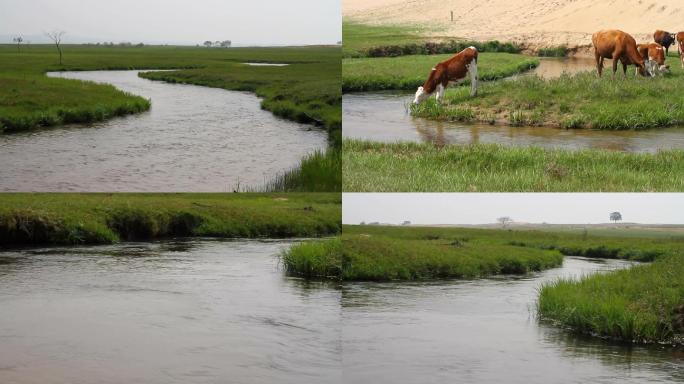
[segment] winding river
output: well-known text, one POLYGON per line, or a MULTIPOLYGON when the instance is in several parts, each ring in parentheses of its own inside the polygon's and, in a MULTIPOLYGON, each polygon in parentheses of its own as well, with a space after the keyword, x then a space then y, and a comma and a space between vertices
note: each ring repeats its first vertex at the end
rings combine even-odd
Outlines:
POLYGON ((684 380, 684 354, 665 347, 633 347, 579 336, 537 321, 534 312, 537 289, 544 281, 628 267, 628 262, 566 257, 562 267, 523 277, 503 277, 465 281, 455 280, 426 282, 344 283, 309 282, 284 275, 277 254, 292 242, 270 240, 254 241, 186 240, 182 239, 148 243, 125 243, 107 246, 25 249, 0 252, 0 383, 28 384, 49 382, 88 383, 210 383, 229 382, 248 383, 448 383, 664 383, 684 380))
POLYGON ((304 155, 326 147, 327 137, 325 132, 311 126, 283 120, 260 108, 260 99, 253 94, 198 86, 155 82, 138 77, 138 71, 90 71, 48 73, 52 76, 111 84, 124 91, 152 99, 151 111, 83 126, 78 125, 0 136, 0 191, 83 192, 118 192, 122 191, 151 192, 226 192, 247 186, 256 188, 298 164, 304 155))
MULTIPOLYGON (((343 137, 385 142, 406 141, 431 142, 437 145, 490 143, 513 146, 538 146, 546 148, 580 149, 589 148, 633 152, 656 152, 662 149, 684 149, 684 127, 663 128, 637 131, 606 131, 582 129, 568 130, 546 127, 517 127, 437 121, 411 117, 408 112, 408 106, 414 96, 410 92, 374 92, 370 93, 355 93, 343 95, 343 137)), ((581 71, 594 70, 593 60, 581 58, 573 59, 541 59, 537 68, 524 74, 512 77, 537 75, 545 78, 559 77, 562 73, 573 73, 581 71)))

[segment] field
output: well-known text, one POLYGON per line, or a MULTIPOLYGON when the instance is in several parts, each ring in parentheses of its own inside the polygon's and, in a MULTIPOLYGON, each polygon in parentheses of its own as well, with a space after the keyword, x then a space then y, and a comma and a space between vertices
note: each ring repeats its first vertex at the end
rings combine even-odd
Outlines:
POLYGON ((183 236, 219 237, 223 238, 288 237, 305 237, 333 235, 340 231, 341 211, 341 196, 336 193, 321 194, 311 193, 301 194, 290 193, 286 194, 0 194, 0 245, 77 244, 95 244, 112 243, 124 240, 146 240, 164 237, 183 236))
POLYGON ((343 144, 343 191, 348 192, 572 192, 617 192, 684 191, 684 151, 662 151, 656 154, 625 153, 596 150, 583 150, 573 151, 544 149, 537 147, 506 147, 498 145, 451 145, 440 148, 430 143, 393 143, 389 144, 355 140, 345 140, 343 144))
POLYGON ((253 92, 263 98, 262 107, 283 118, 320 126, 328 131, 331 150, 323 156, 314 156, 303 161, 310 163, 308 167, 296 169, 273 184, 289 191, 339 191, 339 168, 321 168, 338 165, 341 130, 340 47, 300 47, 211 49, 195 47, 154 46, 144 47, 113 47, 64 45, 64 64, 59 66, 55 47, 43 45, 24 46, 19 54, 14 46, 0 44, 0 132, 9 133, 70 123, 83 123, 106 119, 113 116, 143 111, 149 108, 149 101, 120 92, 109 86, 92 84, 73 80, 46 78, 45 71, 137 69, 181 69, 169 72, 148 72, 141 74, 144 78, 253 92), (274 62, 291 64, 283 67, 250 66, 244 62, 274 62), (306 180, 317 180, 317 185, 306 184, 306 180), (307 169, 314 169, 319 173, 307 174, 307 169), (311 162, 320 162, 312 167, 311 162))
POLYGON ((580 234, 531 230, 521 231, 469 228, 358 226, 344 225, 342 237, 329 243, 306 243, 293 247, 282 256, 288 273, 313 278, 333 278, 343 280, 409 280, 447 278, 474 278, 502 274, 524 274, 561 265, 563 255, 581 256, 595 258, 614 258, 641 261, 651 261, 684 251, 683 236, 665 238, 657 236, 639 237, 607 236, 590 231, 580 234))
POLYGON ((461 121, 496 123, 517 126, 550 126, 564 128, 588 128, 606 130, 646 129, 684 124, 684 72, 675 57, 667 57, 672 69, 671 74, 654 78, 634 77, 634 67, 629 67, 627 80, 621 74, 614 78, 604 68, 604 77, 598 78, 595 72, 587 72, 546 80, 535 77, 524 77, 511 81, 482 84, 476 98, 470 98, 467 90, 463 88, 447 90, 444 103, 439 105, 431 101, 414 108, 411 113, 415 116, 439 120, 454 120, 454 116, 461 121))
MULTIPOLYGON (((452 56, 452 54, 444 55, 416 55, 386 58, 344 58, 342 64, 342 84, 343 92, 352 92, 390 90, 415 90, 422 85, 435 64, 452 56)), ((540 63, 537 59, 518 54, 504 53, 485 53, 479 55, 478 65, 479 79, 486 81, 499 79, 532 69, 540 63)), ((466 80, 464 84, 470 83, 466 80)))
POLYGON ((426 29, 424 27, 390 26, 373 26, 346 21, 343 21, 343 57, 360 57, 365 56, 368 49, 382 46, 420 44, 427 42, 428 40, 424 35, 426 29))

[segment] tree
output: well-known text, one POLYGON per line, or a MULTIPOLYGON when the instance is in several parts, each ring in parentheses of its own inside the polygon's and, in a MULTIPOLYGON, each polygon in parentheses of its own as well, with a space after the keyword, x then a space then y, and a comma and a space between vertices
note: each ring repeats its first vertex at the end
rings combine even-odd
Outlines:
POLYGON ((224 40, 226 41, 222 41, 220 46, 223 48, 230 48, 232 44, 231 40, 224 40))
POLYGON ((501 223, 503 228, 506 228, 509 223, 513 222, 512 218, 508 217, 509 216, 505 216, 497 219, 498 222, 501 223))
POLYGON ((19 54, 20 51, 20 45, 24 40, 22 36, 18 36, 14 38, 13 39, 13 43, 14 41, 17 45, 17 50, 19 54))
POLYGON ((621 213, 616 211, 617 212, 614 212, 610 213, 610 220, 616 223, 617 221, 621 221, 622 219, 621 213))
POLYGON ((205 41, 203 44, 204 46, 208 48, 212 47, 213 43, 210 41, 205 41))
POLYGON ((63 62, 62 57, 61 42, 62 38, 66 32, 64 31, 56 30, 54 31, 45 33, 47 37, 49 37, 54 43, 58 51, 59 55, 59 63, 61 66, 63 62))

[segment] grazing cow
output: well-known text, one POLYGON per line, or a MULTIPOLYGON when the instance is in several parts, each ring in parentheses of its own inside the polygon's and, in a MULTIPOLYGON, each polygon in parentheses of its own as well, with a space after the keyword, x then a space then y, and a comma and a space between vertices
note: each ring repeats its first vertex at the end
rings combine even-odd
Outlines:
POLYGON ((617 70, 617 65, 618 59, 622 64, 624 73, 626 78, 627 66, 631 64, 637 66, 637 72, 643 76, 646 76, 645 66, 644 61, 637 50, 636 42, 632 36, 624 32, 617 30, 603 30, 593 34, 592 41, 594 47, 597 69, 599 78, 602 74, 604 58, 608 58, 613 60, 613 77, 617 70))
POLYGON ((636 47, 644 62, 647 71, 652 77, 669 71, 669 65, 665 65, 665 50, 659 43, 651 43, 647 44, 640 44, 636 47))
POLYGON ((676 38, 678 49, 679 55, 682 67, 683 69, 684 67, 684 32, 679 32, 676 34, 676 38))
POLYGON ((423 85, 419 87, 415 95, 414 104, 418 104, 430 97, 431 93, 437 92, 436 98, 438 102, 441 102, 446 88, 450 83, 464 79, 467 73, 470 73, 471 83, 471 96, 477 95, 477 87, 478 77, 477 66, 478 52, 476 48, 471 46, 463 50, 447 60, 438 63, 431 71, 428 78, 423 85))
POLYGON ((669 48, 675 41, 675 35, 665 31, 661 30, 656 30, 653 36, 655 42, 661 45, 665 48, 665 56, 669 52, 669 48))

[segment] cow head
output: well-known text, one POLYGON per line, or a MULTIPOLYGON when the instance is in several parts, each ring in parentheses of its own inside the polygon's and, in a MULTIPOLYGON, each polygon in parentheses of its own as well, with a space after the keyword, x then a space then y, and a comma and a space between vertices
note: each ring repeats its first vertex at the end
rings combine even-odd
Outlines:
POLYGON ((641 64, 638 63, 636 64, 639 75, 646 77, 647 76, 651 76, 650 70, 647 70, 646 66, 644 62, 640 63, 641 64))
POLYGON ((415 94, 415 98, 414 99, 413 104, 417 105, 428 98, 429 98, 430 94, 425 91, 423 86, 420 86, 417 90, 415 94))

